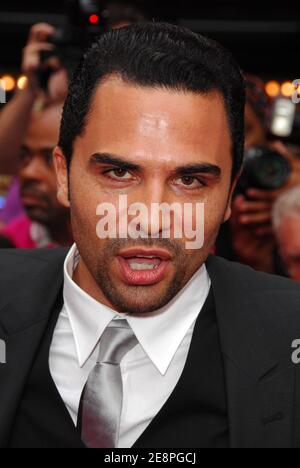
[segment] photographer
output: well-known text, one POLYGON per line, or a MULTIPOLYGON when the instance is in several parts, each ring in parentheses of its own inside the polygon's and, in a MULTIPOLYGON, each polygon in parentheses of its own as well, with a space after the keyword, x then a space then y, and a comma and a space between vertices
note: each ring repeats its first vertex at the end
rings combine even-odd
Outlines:
POLYGON ((300 282, 300 238, 299 234, 300 230, 300 186, 298 186, 279 197, 274 206, 273 213, 273 226, 281 259, 288 276, 296 281, 300 282))
MULTIPOLYGON (((17 93, 13 98, 4 108, 0 115, 0 173, 7 174, 15 174, 17 170, 17 163, 21 145, 24 140, 30 115, 36 109, 42 109, 53 103, 62 103, 66 97, 68 85, 68 76, 76 66, 82 53, 81 48, 86 49, 94 36, 100 34, 101 30, 97 25, 89 31, 85 22, 87 13, 83 4, 75 1, 72 4, 72 12, 68 11, 66 24, 68 24, 66 31, 58 31, 51 25, 44 23, 37 24, 31 27, 27 44, 24 49, 21 69, 23 74, 27 76, 28 81, 25 89, 17 93), (58 58, 56 54, 56 44, 50 42, 58 32, 59 49, 65 49, 62 57, 58 58), (77 39, 81 32, 82 38, 82 43, 77 39), (50 56, 54 50, 55 54, 50 56), (74 41, 74 44, 68 43, 74 41)), ((117 29, 128 25, 146 21, 147 17, 144 11, 128 2, 107 1, 104 11, 98 13, 102 15, 104 29, 117 29)))
POLYGON ((300 160, 295 157, 281 142, 276 142, 269 147, 283 156, 289 162, 291 170, 287 183, 279 189, 275 190, 265 190, 250 188, 247 190, 246 195, 238 195, 233 202, 233 214, 230 223, 233 247, 238 259, 256 269, 267 272, 283 273, 281 271, 277 271, 274 262, 274 254, 276 262, 276 243, 272 225, 272 212, 273 206, 278 197, 290 189, 300 184, 300 160))
POLYGON ((0 292, 4 307, 0 310, 1 340, 8 347, 8 359, 0 380, 1 407, 0 428, 0 448, 65 448, 114 449, 154 449, 251 448, 269 448, 300 447, 300 398, 298 352, 295 359, 294 345, 300 325, 300 288, 289 280, 259 273, 210 254, 221 224, 230 217, 232 196, 242 164, 244 149, 244 78, 232 55, 216 43, 187 29, 164 23, 150 23, 112 31, 101 36, 87 52, 72 80, 64 108, 58 146, 54 151, 58 198, 70 212, 75 244, 70 250, 1 251, 0 292), (188 219, 197 226, 198 201, 206 201, 204 245, 189 249, 186 244, 189 234, 176 235, 176 216, 170 219, 170 235, 165 236, 166 226, 161 216, 141 216, 134 234, 130 228, 133 213, 120 206, 120 194, 128 198, 131 208, 143 206, 148 214, 154 203, 166 207, 193 206, 188 219), (104 237, 99 232, 99 212, 113 206, 118 227, 126 220, 125 236, 109 227, 104 237))
MULTIPOLYGON (((247 100, 245 114, 246 139, 245 146, 246 153, 253 148, 259 147, 266 154, 271 152, 278 160, 282 155, 288 167, 285 174, 286 180, 279 183, 280 187, 267 189, 257 188, 254 182, 251 186, 251 181, 247 181, 246 187, 234 198, 232 210, 232 218, 226 227, 222 229, 221 235, 218 241, 218 253, 228 258, 247 264, 260 271, 271 273, 283 274, 276 250, 276 242, 272 224, 272 211, 274 203, 281 194, 300 184, 300 161, 294 147, 289 147, 279 141, 268 142, 268 124, 271 112, 271 103, 265 93, 262 81, 256 77, 248 76, 246 83, 246 94, 247 100)), ((261 166, 256 171, 262 170, 261 166)), ((244 175, 241 179, 244 183, 244 175)), ((265 171, 272 170, 272 167, 265 171)))
POLYGON ((27 44, 23 52, 22 71, 27 77, 28 81, 25 89, 17 93, 7 105, 5 105, 0 115, 0 173, 14 175, 17 171, 20 149, 25 137, 30 117, 32 113, 48 106, 49 104, 63 102, 67 91, 67 72, 62 68, 57 59, 53 58, 42 64, 41 59, 41 53, 52 50, 54 46, 48 42, 55 30, 51 25, 42 23, 35 25, 31 28, 27 44), (47 90, 43 90, 40 85, 39 77, 39 73, 45 67, 52 68, 53 72, 49 78, 47 90))
MULTIPOLYGON (((53 26, 43 23, 34 25, 30 31, 28 42, 23 52, 22 71, 28 78, 26 89, 18 92, 4 108, 0 115, 0 173, 14 175, 18 172, 18 163, 21 147, 28 129, 28 123, 32 115, 52 105, 58 105, 62 104, 67 93, 68 79, 79 60, 81 54, 91 40, 93 36, 102 30, 98 27, 90 27, 87 21, 87 13, 84 9, 82 4, 74 1, 72 5, 72 11, 66 11, 67 16, 66 27, 62 30, 56 30, 53 26)), ((142 22, 147 20, 145 13, 140 9, 127 2, 110 1, 106 3, 105 10, 101 12, 103 19, 102 29, 117 29, 127 25, 142 22)), ((23 213, 18 192, 18 181, 14 179, 9 192, 4 209, 0 210, 0 220, 5 224, 15 219, 23 213)))

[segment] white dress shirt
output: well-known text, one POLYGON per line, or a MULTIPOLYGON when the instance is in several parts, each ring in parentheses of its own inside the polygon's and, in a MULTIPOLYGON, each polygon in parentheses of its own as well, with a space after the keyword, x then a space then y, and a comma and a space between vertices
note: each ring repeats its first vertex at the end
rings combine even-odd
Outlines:
POLYGON ((166 402, 176 386, 185 366, 196 320, 207 298, 211 283, 205 265, 200 268, 181 292, 166 306, 158 311, 143 317, 132 316, 118 313, 95 300, 81 289, 72 279, 74 270, 79 260, 79 255, 75 244, 66 258, 64 268, 64 304, 56 326, 50 350, 49 362, 51 375, 75 425, 77 421, 80 398, 90 372, 96 363, 99 352, 99 341, 105 329, 113 319, 126 317, 139 343, 121 361, 121 371, 123 383, 123 405, 120 426, 120 434, 117 448, 131 448, 166 402))

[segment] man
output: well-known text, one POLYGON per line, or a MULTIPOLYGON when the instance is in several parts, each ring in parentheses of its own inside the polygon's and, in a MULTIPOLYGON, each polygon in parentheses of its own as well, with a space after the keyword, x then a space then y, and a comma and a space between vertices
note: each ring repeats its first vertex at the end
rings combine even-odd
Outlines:
POLYGON ((246 75, 245 134, 245 145, 246 149, 256 146, 263 146, 279 153, 289 161, 291 169, 291 173, 286 185, 279 190, 265 190, 249 188, 246 194, 240 194, 234 198, 232 206, 232 216, 229 222, 222 227, 217 243, 217 253, 225 258, 243 263, 259 271, 270 273, 283 274, 279 264, 276 251, 276 241, 272 226, 272 211, 274 203, 281 194, 300 183, 300 160, 296 156, 293 149, 280 141, 268 142, 268 128, 271 112, 272 102, 266 94, 263 81, 256 76, 246 75))
POLYGON ((299 233, 300 223, 300 188, 299 186, 281 195, 276 202, 273 209, 273 226, 276 237, 280 255, 287 272, 290 277, 296 281, 300 282, 300 237, 299 233))
POLYGON ((67 71, 59 64, 57 60, 52 58, 46 62, 47 66, 54 70, 49 79, 47 90, 42 90, 39 75, 44 66, 41 60, 42 54, 53 50, 54 46, 49 41, 55 32, 55 28, 47 23, 38 23, 31 27, 27 43, 23 50, 21 68, 23 73, 27 78, 27 82, 25 88, 17 92, 9 102, 4 106, 0 116, 0 169, 1 173, 15 175, 18 168, 18 160, 20 149, 26 135, 31 114, 36 110, 43 109, 49 105, 55 104, 62 104, 66 96, 68 83, 67 71))
POLYGON ((4 206, 0 211, 0 222, 6 224, 16 219, 24 213, 19 195, 19 186, 18 179, 15 177, 18 171, 19 159, 20 151, 28 130, 28 126, 32 114, 55 104, 61 107, 66 95, 68 82, 66 70, 60 66, 57 60, 52 58, 46 62, 47 66, 51 68, 53 72, 49 78, 47 90, 41 88, 39 75, 43 67, 41 59, 42 53, 49 52, 54 46, 48 42, 55 32, 55 28, 48 24, 40 23, 33 26, 30 30, 27 44, 23 51, 21 69, 27 79, 26 85, 24 89, 17 92, 9 102, 2 109, 0 115, 0 173, 13 175, 12 182, 7 195, 4 206))
MULTIPOLYGON (((293 345, 300 329, 300 289, 288 280, 257 273, 248 268, 209 256, 221 223, 229 218, 231 197, 242 162, 243 148, 244 82, 239 69, 229 53, 213 42, 184 29, 165 24, 134 25, 103 35, 86 55, 73 79, 64 108, 59 143, 54 154, 57 173, 59 200, 70 208, 75 244, 68 254, 64 250, 1 254, 1 338, 6 344, 6 364, 0 367, 0 444, 4 447, 174 448, 227 447, 299 447, 299 367, 292 361, 293 345), (187 221, 196 225, 198 211, 205 205, 204 245, 196 249, 187 249, 187 231, 180 237, 168 237, 164 219, 142 215, 137 223, 132 209, 138 203, 148 209, 163 202, 168 206, 193 206, 187 221), (130 221, 137 229, 114 238, 113 222, 105 239, 98 218, 113 206, 117 222, 130 221), (120 208, 120 197, 126 198, 132 210, 120 208)), ((175 209, 169 223, 177 224, 177 213, 175 209)))
POLYGON ((282 188, 275 190, 248 189, 246 197, 242 195, 237 196, 233 203, 233 208, 232 217, 230 221, 233 235, 233 244, 236 258, 241 262, 246 264, 260 271, 271 273, 283 274, 277 258, 276 247, 276 241, 272 225, 272 212, 274 204, 279 197, 286 192, 299 185, 300 181, 300 160, 284 145, 279 140, 269 145, 270 149, 279 153, 290 163, 291 172, 287 182, 282 188))
POLYGON ((58 202, 56 194, 56 178, 52 154, 58 138, 61 106, 53 105, 41 111, 33 113, 29 123, 26 137, 21 152, 18 176, 20 183, 21 200, 26 212, 4 228, 1 234, 5 237, 17 248, 36 248, 60 246, 71 246, 72 238, 69 210, 58 202))

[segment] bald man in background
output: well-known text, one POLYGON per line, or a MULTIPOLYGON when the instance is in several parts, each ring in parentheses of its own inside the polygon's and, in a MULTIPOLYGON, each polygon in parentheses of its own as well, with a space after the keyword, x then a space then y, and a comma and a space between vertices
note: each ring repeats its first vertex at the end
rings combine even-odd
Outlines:
POLYGON ((21 248, 38 248, 71 245, 72 238, 69 214, 69 210, 63 207, 59 202, 56 195, 56 179, 52 154, 58 138, 60 118, 62 109, 61 105, 54 104, 42 110, 33 112, 30 119, 26 136, 20 153, 18 176, 20 184, 20 192, 22 204, 25 210, 25 214, 19 217, 6 226, 2 231, 2 236, 9 240, 14 247, 21 248))

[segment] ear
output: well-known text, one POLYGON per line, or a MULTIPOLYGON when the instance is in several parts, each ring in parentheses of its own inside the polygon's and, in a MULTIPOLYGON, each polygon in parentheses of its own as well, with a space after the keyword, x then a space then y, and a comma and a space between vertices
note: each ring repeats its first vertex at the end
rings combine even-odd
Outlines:
POLYGON ((66 159, 60 148, 56 147, 53 153, 53 159, 56 173, 57 181, 57 197, 60 203, 64 206, 68 208, 70 207, 69 192, 69 183, 68 168, 66 159))
POLYGON ((223 222, 224 223, 228 221, 231 217, 232 213, 232 201, 235 190, 242 171, 240 171, 236 176, 232 184, 230 191, 228 202, 224 217, 223 222))

